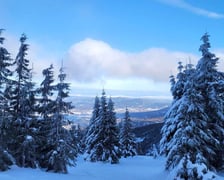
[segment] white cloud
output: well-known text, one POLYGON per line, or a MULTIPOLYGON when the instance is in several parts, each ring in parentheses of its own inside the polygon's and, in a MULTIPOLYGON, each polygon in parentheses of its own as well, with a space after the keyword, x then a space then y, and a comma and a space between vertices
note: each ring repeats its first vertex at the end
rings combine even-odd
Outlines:
MULTIPOLYGON (((177 64, 178 61, 182 61, 183 63, 187 63, 190 57, 192 63, 196 64, 199 57, 191 53, 174 51, 168 50, 164 48, 150 48, 137 53, 132 53, 123 51, 113 48, 105 42, 88 38, 71 46, 64 59, 64 64, 68 77, 68 81, 73 83, 73 87, 88 88, 101 88, 114 89, 143 90, 160 91, 169 92, 169 77, 171 73, 176 74, 177 64)), ((38 44, 27 39, 27 43, 31 45, 28 52, 28 57, 34 65, 34 80, 39 83, 43 79, 42 74, 42 69, 49 67, 50 63, 54 64, 56 75, 61 63, 57 54, 45 50, 38 44)), ((18 38, 9 34, 6 34, 5 46, 12 55, 13 59, 15 57, 18 51, 20 43, 18 38)), ((219 69, 223 71, 224 69, 224 49, 214 50, 215 55, 220 58, 219 65, 219 69)))
POLYGON ((211 11, 208 11, 208 10, 197 7, 194 6, 188 3, 183 0, 158 0, 161 2, 174 6, 185 9, 186 10, 191 11, 193 13, 204 16, 211 18, 215 18, 217 19, 224 18, 224 14, 219 13, 211 11))
POLYGON ((217 55, 215 56, 219 58, 218 70, 222 71, 223 73, 224 71, 224 49, 216 49, 214 52, 215 55, 217 55))
POLYGON ((97 81, 111 79, 128 79, 133 78, 146 79, 151 80, 155 82, 167 82, 170 74, 176 72, 177 62, 180 61, 186 62, 191 58, 194 63, 198 58, 193 54, 181 52, 170 51, 166 49, 160 48, 151 48, 138 53, 134 53, 124 52, 113 48, 108 44, 102 41, 95 40, 91 39, 86 39, 82 41, 73 45, 69 50, 67 55, 65 64, 70 75, 74 79, 78 81, 85 82, 97 81))

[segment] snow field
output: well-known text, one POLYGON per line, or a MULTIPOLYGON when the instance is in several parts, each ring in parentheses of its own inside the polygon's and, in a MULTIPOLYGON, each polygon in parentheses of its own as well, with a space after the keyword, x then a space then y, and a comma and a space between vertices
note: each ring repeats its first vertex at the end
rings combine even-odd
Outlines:
POLYGON ((15 166, 12 167, 11 170, 0 173, 0 180, 72 180, 76 179, 77 180, 161 180, 166 179, 166 173, 164 170, 164 162, 165 162, 164 158, 159 157, 158 159, 153 159, 152 157, 144 156, 138 156, 120 159, 120 164, 114 164, 99 162, 94 163, 83 160, 83 156, 81 156, 77 159, 77 163, 76 167, 68 167, 69 173, 67 174, 59 174, 48 172, 43 171, 39 169, 23 168, 19 168, 15 166))
MULTIPOLYGON (((77 164, 76 167, 68 167, 69 173, 67 174, 60 174, 48 172, 38 169, 24 168, 20 168, 16 166, 12 166, 11 170, 3 172, 0 172, 0 180, 173 180, 172 176, 176 173, 169 173, 164 170, 165 157, 159 157, 155 159, 149 156, 139 156, 124 158, 120 159, 120 164, 114 164, 99 162, 91 163, 93 162, 84 161, 84 157, 80 156, 77 160, 77 164)), ((224 176, 216 176, 215 180, 223 180, 224 176)), ((211 173, 208 173, 206 177, 211 177, 211 173)))

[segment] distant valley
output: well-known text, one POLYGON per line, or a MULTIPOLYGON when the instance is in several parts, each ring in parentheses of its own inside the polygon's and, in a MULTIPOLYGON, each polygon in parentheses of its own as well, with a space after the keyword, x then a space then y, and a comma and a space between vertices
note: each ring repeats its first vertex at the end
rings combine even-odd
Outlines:
MULTIPOLYGON (((147 97, 112 97, 112 99, 115 104, 115 111, 119 122, 122 120, 126 107, 129 109, 130 115, 133 122, 133 125, 136 127, 142 126, 154 123, 159 123, 163 122, 163 117, 167 110, 171 102, 171 100, 167 98, 147 97)), ((94 103, 95 97, 85 96, 72 96, 71 99, 72 102, 75 107, 72 111, 72 115, 68 117, 76 124, 80 124, 83 128, 87 126, 91 117, 94 103)))

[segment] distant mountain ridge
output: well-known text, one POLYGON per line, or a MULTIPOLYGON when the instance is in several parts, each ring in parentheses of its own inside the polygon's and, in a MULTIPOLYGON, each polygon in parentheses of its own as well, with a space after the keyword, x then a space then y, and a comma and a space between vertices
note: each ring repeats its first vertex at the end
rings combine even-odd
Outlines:
MULTIPOLYGON (((163 121, 164 116, 168 109, 168 107, 167 107, 157 110, 141 112, 134 112, 130 113, 130 116, 134 126, 135 127, 145 126, 151 124, 158 123, 162 123, 163 121)), ((118 115, 117 113, 117 117, 121 119, 123 118, 123 113, 119 113, 118 115)))
MULTIPOLYGON (((161 123, 163 122, 163 118, 168 109, 168 107, 163 108, 158 110, 141 112, 136 112, 130 113, 131 120, 134 127, 146 126, 147 125, 157 123, 161 123)), ((84 128, 89 125, 88 124, 91 116, 91 114, 71 114, 73 115, 69 115, 69 119, 73 121, 75 125, 76 124, 80 124, 84 128)), ((122 113, 117 113, 116 116, 118 120, 118 123, 121 122, 124 117, 124 114, 122 113)))
MULTIPOLYGON (((168 108, 170 104, 170 100, 166 99, 148 98, 143 98, 117 97, 113 97, 112 100, 114 101, 115 105, 115 110, 118 121, 119 123, 124 117, 124 112, 126 108, 126 106, 129 110, 131 118, 135 127, 144 126, 149 124, 163 122, 163 119, 164 115, 168 108)), ((79 96, 75 96, 70 98, 70 99, 75 107, 72 112, 74 113, 70 115, 69 114, 69 118, 74 121, 75 124, 79 124, 83 127, 86 127, 88 124, 92 114, 92 110, 94 102, 95 97, 79 96)))
POLYGON ((134 118, 150 119, 159 117, 163 117, 169 108, 167 107, 157 110, 152 111, 140 112, 136 112, 130 113, 131 117, 134 118))
MULTIPOLYGON (((147 154, 150 148, 152 148, 153 144, 158 145, 161 138, 160 132, 163 124, 163 119, 165 114, 169 108, 171 101, 167 99, 147 98, 138 97, 132 98, 134 97, 112 97, 113 102, 114 100, 115 106, 116 116, 118 120, 118 126, 124 117, 124 112, 126 107, 129 109, 130 115, 133 125, 133 131, 136 136, 138 143, 138 153, 143 155, 147 154)), ((94 102, 95 97, 83 96, 75 96, 71 98, 71 99, 75 107, 72 115, 69 115, 69 119, 70 119, 76 124, 80 124, 83 128, 87 127, 92 114, 92 110, 94 102)))

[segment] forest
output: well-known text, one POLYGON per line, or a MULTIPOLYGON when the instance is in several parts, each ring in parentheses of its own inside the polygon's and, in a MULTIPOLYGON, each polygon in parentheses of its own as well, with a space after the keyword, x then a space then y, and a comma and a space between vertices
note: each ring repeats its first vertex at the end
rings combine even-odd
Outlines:
POLYGON ((124 121, 120 132, 117 125, 114 104, 111 98, 107 101, 104 89, 101 98, 96 97, 93 113, 90 123, 85 135, 81 135, 80 127, 76 127, 67 117, 73 107, 72 102, 68 102, 69 92, 69 83, 65 82, 66 76, 63 66, 59 69, 58 81, 55 84, 54 69, 52 64, 47 68, 42 71, 43 76, 43 80, 38 87, 32 80, 33 75, 30 66, 30 61, 26 58, 29 46, 26 42, 26 37, 23 33, 20 39, 20 47, 17 55, 15 59, 12 58, 7 50, 3 45, 5 38, 1 36, 0 41, 1 45, 0 50, 0 60, 1 64, 0 75, 0 96, 1 100, 0 105, 1 109, 0 114, 0 138, 0 154, 1 158, 0 165, 0 170, 4 171, 10 168, 11 165, 15 164, 20 167, 40 168, 45 170, 60 173, 67 173, 67 166, 74 166, 78 154, 86 152, 90 161, 102 161, 114 163, 118 163, 121 156, 134 156, 136 153, 133 133, 131 131, 131 126, 128 108, 126 111, 124 121))
MULTIPOLYGON (((66 75, 63 64, 59 70, 59 74, 56 81, 54 75, 54 68, 52 64, 42 71, 43 79, 40 84, 33 82, 33 72, 30 66, 31 62, 27 57, 29 46, 26 35, 22 34, 20 38, 20 47, 16 57, 12 58, 10 53, 4 46, 4 36, 2 36, 3 30, 0 30, 0 130, 0 171, 8 170, 13 165, 17 165, 18 167, 39 168, 47 171, 59 173, 68 173, 67 166, 75 166, 77 157, 82 153, 85 157, 85 161, 95 162, 99 161, 114 164, 118 164, 121 157, 137 156, 137 143, 135 138, 128 108, 127 107, 122 121, 118 126, 114 104, 112 98, 107 99, 104 88, 101 97, 96 96, 89 125, 85 131, 81 131, 80 127, 76 127, 67 117, 73 107, 72 102, 68 101, 70 88, 70 84, 66 80, 66 75)), ((217 69, 219 59, 210 50, 209 34, 205 33, 201 39, 202 43, 199 49, 202 55, 196 66, 190 63, 185 65, 181 62, 178 63, 178 74, 170 76, 171 92, 173 99, 171 104, 164 118, 164 124, 161 131, 161 137, 159 151, 155 156, 164 156, 166 160, 165 165, 165 169, 170 172, 174 171, 174 179, 197 180, 203 179, 206 174, 210 172, 219 172, 223 170, 224 164, 224 88, 224 73, 217 69)))

